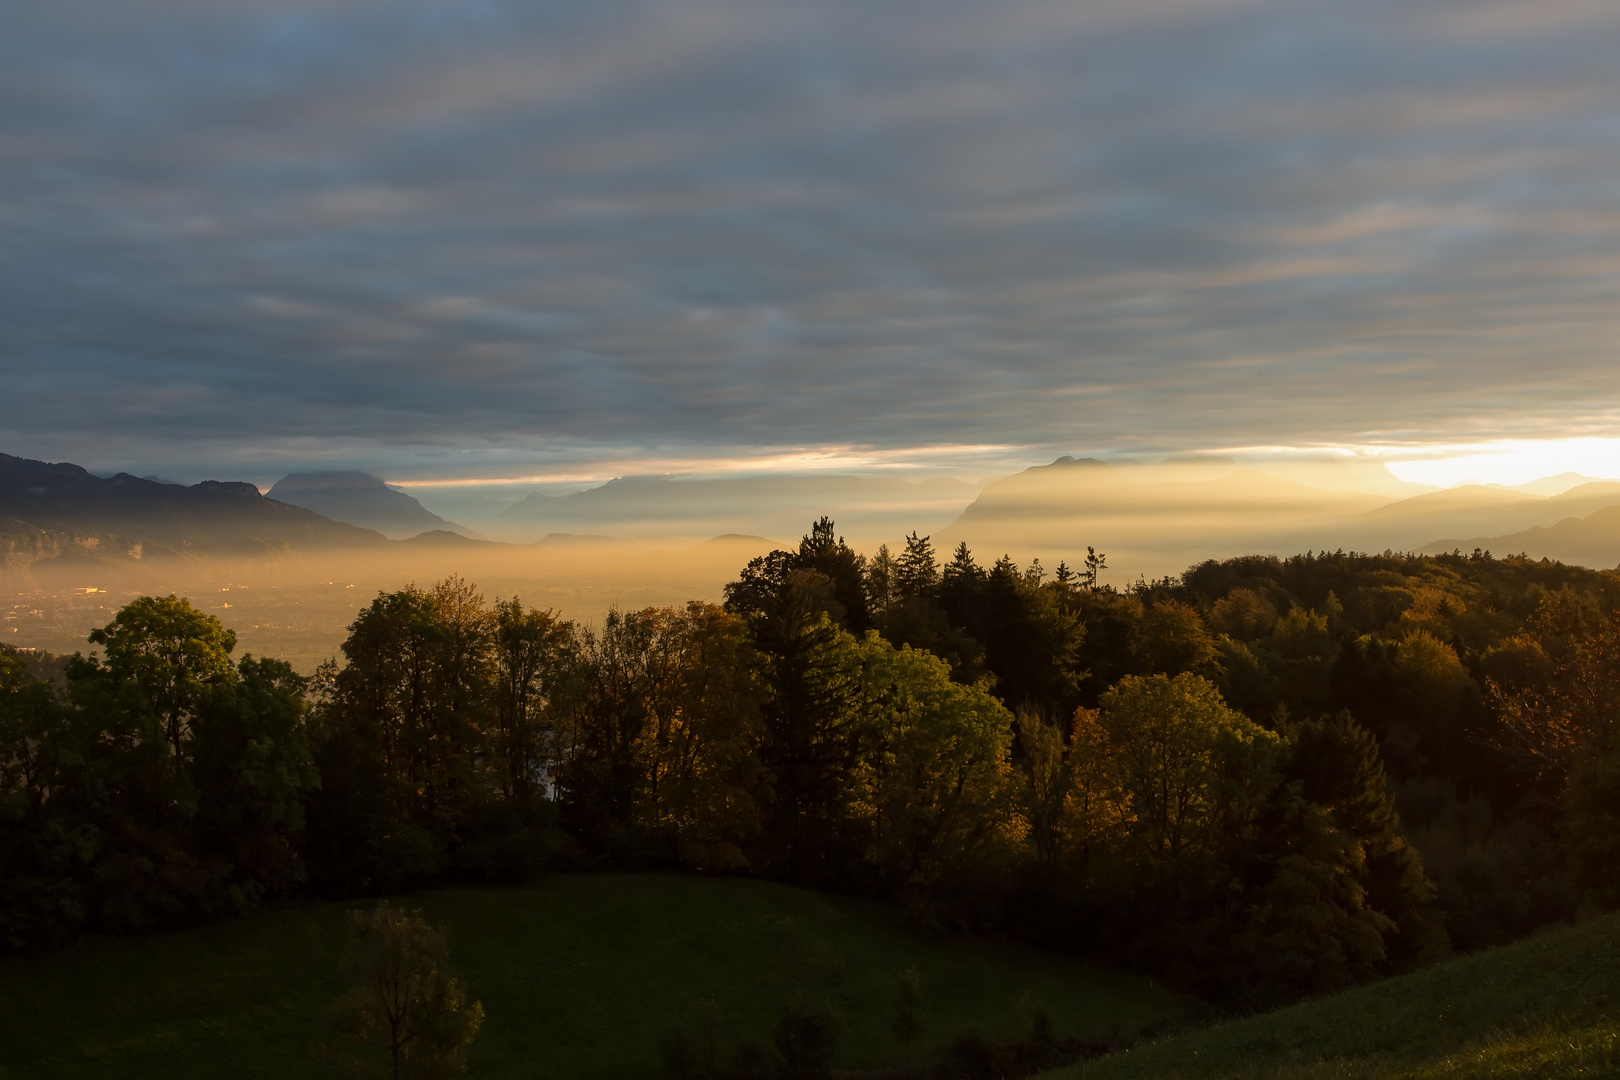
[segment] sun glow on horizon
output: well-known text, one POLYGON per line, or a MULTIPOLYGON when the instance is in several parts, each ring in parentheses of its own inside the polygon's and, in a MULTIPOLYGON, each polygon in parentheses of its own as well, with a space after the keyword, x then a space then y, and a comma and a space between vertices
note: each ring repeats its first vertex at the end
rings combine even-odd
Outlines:
POLYGON ((1471 483, 1515 486, 1572 472, 1593 479, 1620 479, 1620 438, 1584 438, 1543 440, 1496 440, 1482 443, 1374 450, 1373 455, 1382 457, 1389 470, 1401 480, 1446 488, 1471 483))
POLYGON ((670 475, 698 478, 752 474, 913 472, 922 480, 929 476, 967 472, 988 475, 1024 467, 1021 461, 1028 448, 1001 444, 972 445, 945 444, 891 449, 843 446, 793 448, 751 455, 699 457, 621 457, 596 463, 562 466, 551 472, 529 472, 516 476, 453 477, 389 480, 390 485, 402 488, 429 488, 550 484, 601 484, 616 477, 670 475))
MULTIPOLYGON (((977 445, 941 445, 889 449, 851 446, 781 448, 750 454, 702 456, 616 454, 598 461, 559 464, 553 472, 530 467, 515 475, 390 478, 390 485, 403 489, 535 486, 596 486, 618 477, 667 475, 695 479, 777 474, 910 474, 918 480, 934 476, 975 477, 976 484, 1051 460, 1055 452, 1047 446, 977 445)), ((1232 459, 1263 472, 1267 464, 1296 465, 1329 461, 1384 466, 1397 480, 1443 488, 1473 483, 1514 486, 1571 473, 1587 478, 1620 480, 1620 438, 1582 437, 1563 439, 1501 439, 1468 443, 1325 445, 1308 446, 1264 445, 1212 448, 1189 453, 1127 454, 1077 447, 1071 456, 1095 456, 1105 461, 1149 463, 1173 456, 1185 461, 1207 455, 1232 459)))

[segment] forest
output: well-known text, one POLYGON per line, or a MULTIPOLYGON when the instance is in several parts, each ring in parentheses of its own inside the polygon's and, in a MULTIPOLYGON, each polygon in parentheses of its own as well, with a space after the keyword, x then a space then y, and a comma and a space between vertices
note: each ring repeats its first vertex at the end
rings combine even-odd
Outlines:
POLYGON ((978 561, 964 544, 942 559, 925 536, 862 557, 821 518, 797 545, 751 561, 725 589, 725 603, 614 612, 590 628, 454 578, 379 594, 353 617, 341 654, 305 678, 279 660, 234 655, 235 634, 176 595, 134 600, 71 658, 0 650, 0 947, 46 951, 85 933, 131 934, 226 918, 291 896, 380 897, 431 884, 524 882, 552 870, 650 869, 758 877, 879 899, 933 931, 1002 934, 1056 951, 1154 973, 1176 988, 1242 1011, 1333 990, 1518 937, 1620 901, 1620 575, 1523 557, 1330 553, 1207 561, 1172 579, 1104 585, 1104 554, 1076 568, 978 561))

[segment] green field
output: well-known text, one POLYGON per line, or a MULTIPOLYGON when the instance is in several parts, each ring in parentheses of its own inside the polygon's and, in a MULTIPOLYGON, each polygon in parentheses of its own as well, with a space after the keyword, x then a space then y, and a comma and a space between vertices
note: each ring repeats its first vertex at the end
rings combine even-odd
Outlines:
POLYGON ((1263 1015, 1182 1034, 1129 1052, 1047 1074, 1045 1080, 1126 1080, 1130 1078, 1225 1080, 1361 1078, 1535 1078, 1620 1076, 1620 915, 1548 932, 1515 944, 1453 960, 1430 969, 1263 1015))
MULTIPOLYGON (((659 1039, 703 997, 716 1000, 728 1035, 766 1039, 782 1005, 796 988, 831 1001, 847 1018, 838 1064, 847 1068, 903 1061, 885 1026, 899 972, 912 965, 922 974, 928 1049, 942 1050, 961 1028, 1027 1032, 1029 1001, 1049 1009, 1061 1036, 1126 1029, 1169 1016, 1177 1005, 1145 979, 1071 964, 1013 945, 962 939, 930 939, 904 928, 882 907, 762 882, 660 875, 563 875, 529 888, 429 892, 403 901, 451 927, 453 958, 489 1014, 469 1061, 473 1077, 612 1078, 657 1076, 659 1039)), ((92 940, 51 956, 0 963, 0 1077, 278 1077, 328 1074, 311 1050, 324 1037, 323 1012, 342 988, 337 973, 348 905, 314 904, 188 932, 126 941, 92 940)))

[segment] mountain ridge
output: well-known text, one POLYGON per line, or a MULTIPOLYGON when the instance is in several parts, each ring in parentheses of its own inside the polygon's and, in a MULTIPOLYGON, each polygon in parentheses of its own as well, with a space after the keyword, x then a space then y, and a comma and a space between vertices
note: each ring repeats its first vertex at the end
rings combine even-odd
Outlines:
MULTIPOLYGON (((31 536, 34 551, 52 547, 97 555, 120 548, 116 554, 133 559, 191 554, 257 555, 302 548, 358 549, 388 542, 380 533, 331 520, 310 510, 267 498, 255 485, 246 482, 207 480, 185 487, 122 474, 101 478, 72 463, 49 463, 0 453, 0 519, 9 519, 14 536, 31 536)), ((14 542, 9 549, 21 554, 21 548, 14 542)))
POLYGON ((425 532, 442 531, 466 534, 468 529, 431 512, 412 496, 389 486, 377 476, 357 471, 319 471, 289 474, 275 483, 267 493, 267 497, 310 510, 332 520, 375 531, 395 540, 409 539, 425 532))

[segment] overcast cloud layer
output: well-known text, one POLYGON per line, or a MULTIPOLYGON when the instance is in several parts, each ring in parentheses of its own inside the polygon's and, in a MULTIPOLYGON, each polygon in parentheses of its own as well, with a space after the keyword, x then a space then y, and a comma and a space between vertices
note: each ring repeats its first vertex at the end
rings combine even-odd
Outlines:
POLYGON ((533 2, 146 0, 137 4, 2 1, 0 15, 0 450, 96 465, 201 472, 351 463, 416 476, 540 473, 626 459, 701 459, 831 446, 908 456, 942 444, 1018 454, 1617 433, 1620 414, 1620 19, 1612 0, 1272 2, 1157 0, 533 2))

